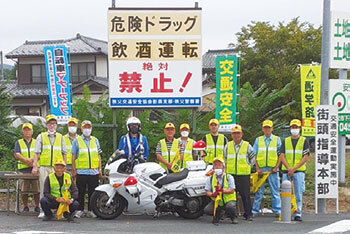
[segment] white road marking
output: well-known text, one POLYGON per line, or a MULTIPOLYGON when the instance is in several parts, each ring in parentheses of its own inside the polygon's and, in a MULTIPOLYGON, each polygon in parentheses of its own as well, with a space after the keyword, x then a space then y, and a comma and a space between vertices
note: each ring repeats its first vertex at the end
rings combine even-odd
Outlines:
POLYGON ((316 229, 308 233, 342 233, 348 231, 350 231, 350 220, 342 220, 337 222, 336 222, 329 225, 325 226, 321 228, 316 229))

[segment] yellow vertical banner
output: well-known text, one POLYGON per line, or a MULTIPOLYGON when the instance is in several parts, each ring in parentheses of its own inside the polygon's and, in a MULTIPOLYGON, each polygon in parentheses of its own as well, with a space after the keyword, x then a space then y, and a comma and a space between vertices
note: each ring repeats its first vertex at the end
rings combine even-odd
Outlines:
POLYGON ((301 65, 300 69, 301 79, 301 93, 302 115, 302 136, 315 136, 315 114, 316 106, 320 104, 320 92, 321 70, 321 66, 301 65))

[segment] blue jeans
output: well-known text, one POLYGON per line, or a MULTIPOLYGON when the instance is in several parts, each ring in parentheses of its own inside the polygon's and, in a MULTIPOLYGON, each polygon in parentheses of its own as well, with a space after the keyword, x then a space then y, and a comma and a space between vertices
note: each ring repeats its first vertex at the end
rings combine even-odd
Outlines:
MULTIPOLYGON (((296 198, 297 206, 297 213, 296 213, 292 216, 297 216, 301 217, 302 203, 302 196, 305 191, 305 173, 303 172, 295 172, 293 178, 294 189, 296 198)), ((285 173, 283 173, 282 177, 282 181, 287 180, 289 180, 290 182, 291 178, 285 173)))
MULTIPOLYGON (((271 192, 272 202, 272 211, 276 214, 280 214, 281 210, 281 202, 279 190, 280 186, 279 176, 278 172, 276 173, 272 173, 268 176, 267 181, 268 181, 271 192)), ((252 209, 252 213, 255 214, 259 213, 260 206, 262 198, 264 193, 265 183, 260 187, 260 188, 255 195, 254 201, 252 209)), ((263 172, 267 172, 272 170, 272 167, 262 167, 264 168, 260 168, 263 172)))

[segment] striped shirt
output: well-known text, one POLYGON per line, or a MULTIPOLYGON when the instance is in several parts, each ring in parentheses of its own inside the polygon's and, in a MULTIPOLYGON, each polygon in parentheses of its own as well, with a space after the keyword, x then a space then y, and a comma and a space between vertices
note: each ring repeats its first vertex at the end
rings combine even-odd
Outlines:
MULTIPOLYGON (((252 167, 255 163, 255 155, 253 151, 253 147, 249 144, 248 146, 247 159, 247 163, 251 165, 252 167)), ((235 144, 234 142, 235 149, 235 153, 237 154, 240 148, 243 141, 242 139, 239 144, 235 144)), ((226 145, 224 151, 225 163, 227 160, 227 146, 229 145, 226 145)))
MULTIPOLYGON (((175 138, 171 141, 169 141, 165 138, 166 145, 168 150, 169 155, 170 153, 170 151, 173 141, 175 138)), ((156 149, 156 154, 162 154, 161 149, 161 145, 160 140, 157 144, 156 149)), ((185 148, 181 147, 181 143, 179 139, 179 144, 180 154, 184 153, 184 149, 185 148)))

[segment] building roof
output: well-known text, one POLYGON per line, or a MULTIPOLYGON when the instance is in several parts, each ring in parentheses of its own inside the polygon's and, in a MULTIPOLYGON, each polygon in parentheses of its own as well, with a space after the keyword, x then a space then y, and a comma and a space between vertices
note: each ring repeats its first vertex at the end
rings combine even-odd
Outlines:
POLYGON ((90 82, 94 82, 100 85, 106 87, 104 88, 108 88, 108 82, 107 78, 101 77, 90 77, 90 78, 80 83, 76 84, 73 85, 74 90, 77 87, 82 86, 89 83, 90 82))
POLYGON ((6 58, 10 59, 11 58, 15 58, 33 56, 42 56, 44 55, 43 51, 45 46, 64 45, 68 47, 71 55, 92 54, 103 54, 108 55, 108 46, 106 41, 96 39, 84 36, 78 33, 74 38, 59 40, 54 40, 32 41, 25 41, 25 43, 7 54, 6 53, 6 58))
POLYGON ((215 62, 216 56, 230 55, 238 53, 236 49, 222 49, 220 50, 208 50, 202 57, 202 68, 205 69, 215 69, 215 62))

